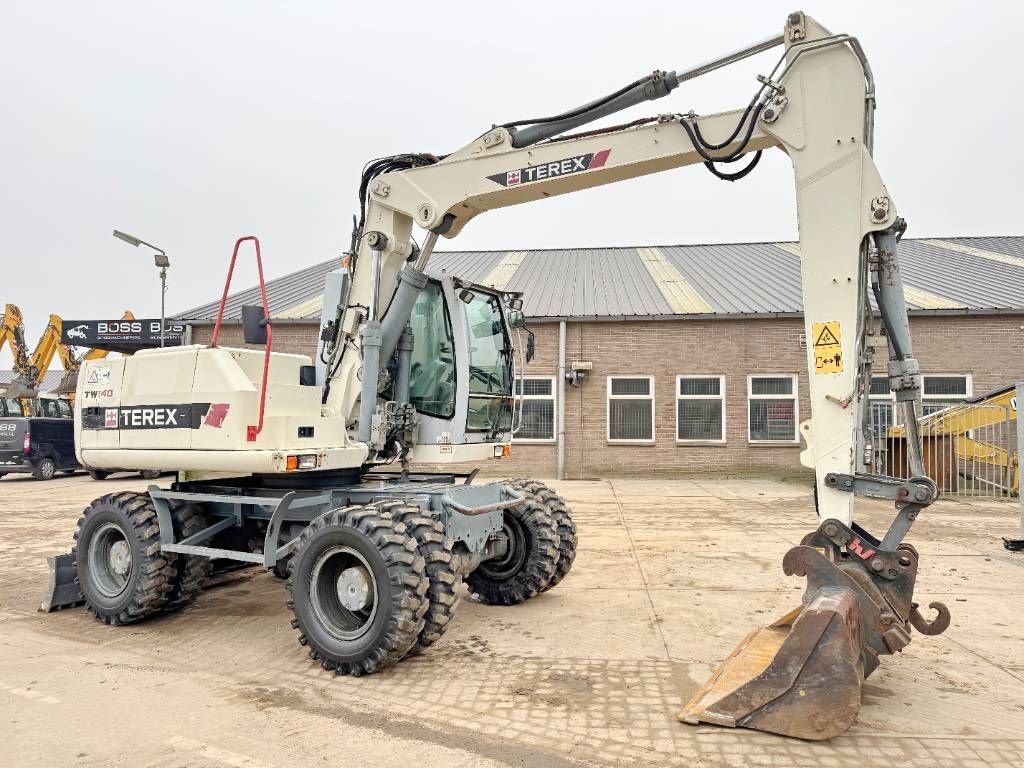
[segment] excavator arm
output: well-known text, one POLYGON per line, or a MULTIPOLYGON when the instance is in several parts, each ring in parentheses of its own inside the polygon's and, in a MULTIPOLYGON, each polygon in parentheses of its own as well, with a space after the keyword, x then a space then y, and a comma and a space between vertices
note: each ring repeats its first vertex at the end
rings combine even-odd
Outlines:
POLYGON ((0 350, 6 342, 12 353, 15 378, 7 387, 5 393, 6 398, 18 399, 24 416, 31 416, 31 404, 29 398, 34 397, 34 375, 31 361, 27 354, 24 334, 23 317, 20 309, 12 304, 6 304, 2 323, 0 327, 0 350))
MULTIPOLYGON (((902 541, 919 511, 935 498, 935 485, 925 476, 917 433, 907 436, 913 477, 905 482, 872 473, 871 456, 864 451, 864 407, 872 362, 866 334, 874 320, 868 296, 874 295, 889 342, 889 381, 904 414, 912 414, 920 393, 920 375, 913 355, 896 247, 905 227, 872 159, 875 95, 872 73, 856 38, 831 33, 800 12, 789 15, 782 34, 684 72, 657 72, 599 100, 557 116, 500 124, 451 155, 405 154, 373 161, 364 172, 349 264, 351 284, 338 306, 336 334, 324 396, 326 412, 343 416, 357 430, 354 438, 374 448, 371 425, 386 416, 378 400, 378 374, 394 355, 416 299, 426 282, 424 271, 438 236, 453 238, 479 213, 700 163, 724 180, 737 181, 754 167, 762 151, 777 148, 791 159, 795 181, 812 418, 800 427, 807 446, 801 460, 815 468, 820 526, 786 556, 783 570, 809 579, 802 606, 771 626, 750 635, 679 716, 687 721, 756 728, 806 738, 826 738, 846 730, 857 714, 861 680, 876 668, 879 655, 895 653, 909 643, 911 626, 929 635, 944 630, 949 613, 937 603, 938 618, 929 624, 911 601, 918 560, 916 551, 902 541), (565 136, 564 132, 633 105, 665 96, 685 81, 781 44, 782 56, 744 109, 712 115, 665 114, 616 127, 565 136), (891 499, 898 511, 888 531, 877 539, 854 522, 854 495, 891 499), (413 240, 413 223, 428 231, 422 246, 413 240)), ((430 460, 432 446, 418 446, 418 460, 430 460)))

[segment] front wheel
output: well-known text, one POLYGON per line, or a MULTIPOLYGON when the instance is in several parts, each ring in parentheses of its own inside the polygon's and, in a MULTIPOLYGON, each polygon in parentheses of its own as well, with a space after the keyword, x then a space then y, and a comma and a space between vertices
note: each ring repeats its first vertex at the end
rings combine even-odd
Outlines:
POLYGON ((577 530, 567 502, 552 489, 540 481, 528 479, 515 479, 507 482, 515 489, 536 499, 547 511, 558 535, 559 560, 554 575, 543 591, 550 589, 562 581, 571 569, 575 559, 578 541, 577 530))
POLYGON ((102 481, 108 478, 111 473, 107 471, 99 470, 88 470, 88 474, 92 480, 97 481, 102 481))
POLYGON ((301 534, 299 544, 289 562, 289 605, 294 613, 293 627, 300 631, 299 643, 310 648, 310 655, 326 669, 340 674, 356 676, 373 673, 403 658, 415 644, 424 626, 428 581, 423 557, 418 554, 416 540, 385 510, 375 505, 349 507, 328 512, 313 520, 301 534))
POLYGON ((511 605, 520 603, 545 590, 555 576, 559 559, 559 540, 556 526, 547 511, 535 497, 525 493, 525 502, 504 511, 503 532, 508 542, 508 548, 504 556, 482 562, 465 580, 470 590, 482 602, 490 604, 511 605))
POLYGON ((140 475, 143 479, 150 480, 159 478, 162 474, 160 470, 140 470, 140 475))
POLYGON ((56 473, 56 464, 51 458, 42 458, 36 466, 33 472, 33 477, 37 480, 44 481, 48 481, 53 479, 56 473))

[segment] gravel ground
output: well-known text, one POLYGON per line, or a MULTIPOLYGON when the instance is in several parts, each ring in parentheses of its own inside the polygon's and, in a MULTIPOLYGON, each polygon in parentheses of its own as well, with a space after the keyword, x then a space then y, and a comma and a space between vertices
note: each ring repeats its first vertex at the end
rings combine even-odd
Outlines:
MULTIPOLYGON (((296 642, 282 584, 256 568, 220 577, 189 610, 129 627, 106 628, 78 608, 47 615, 36 611, 46 584, 46 555, 68 550, 78 515, 88 501, 110 490, 142 490, 146 482, 114 477, 101 484, 79 475, 42 483, 9 476, 0 482, 0 764, 4 766, 381 766, 536 766, 701 765, 858 766, 897 762, 904 766, 1024 765, 1024 555, 1007 554, 998 538, 1015 527, 1016 504, 942 501, 922 515, 910 538, 922 554, 918 600, 944 600, 954 613, 952 626, 942 637, 917 637, 899 658, 887 657, 864 687, 864 705, 854 729, 829 743, 813 744, 751 732, 683 725, 674 718, 679 707, 751 627, 769 622, 799 601, 801 584, 781 572, 781 556, 815 525, 812 503, 805 487, 768 480, 618 480, 557 483, 574 508, 581 546, 574 570, 558 587, 520 606, 499 609, 463 600, 451 629, 434 648, 367 679, 335 678, 312 663, 296 642)), ((885 506, 867 504, 859 519, 870 528, 884 528, 885 506)))

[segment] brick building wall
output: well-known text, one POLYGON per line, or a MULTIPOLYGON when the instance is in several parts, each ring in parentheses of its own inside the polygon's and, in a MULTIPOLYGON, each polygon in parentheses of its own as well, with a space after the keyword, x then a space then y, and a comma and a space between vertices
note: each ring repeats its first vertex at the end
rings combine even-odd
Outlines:
MULTIPOLYGON (((566 421, 565 475, 572 479, 618 475, 690 472, 771 473, 794 474, 801 472, 798 445, 755 445, 747 440, 747 375, 752 374, 797 374, 800 420, 810 414, 802 319, 794 318, 738 320, 727 319, 567 323, 566 361, 591 361, 593 368, 578 387, 566 385, 565 417, 566 421), (725 443, 720 445, 681 445, 676 443, 676 376, 687 374, 725 375, 725 443), (654 376, 655 443, 647 445, 609 443, 606 438, 607 376, 654 376)), ((924 374, 970 374, 973 390, 975 394, 1024 378, 1024 316, 979 315, 975 316, 914 316, 911 321, 916 354, 924 374)), ((483 469, 509 474, 554 477, 557 467, 557 447, 552 443, 514 445, 512 459, 483 469)), ((557 375, 558 360, 558 323, 532 324, 536 338, 536 356, 526 369, 527 375, 557 375)), ((313 355, 318 331, 315 325, 275 324, 275 350, 313 355)), ((223 344, 237 344, 241 337, 239 325, 222 329, 223 344)), ((210 327, 195 327, 192 340, 201 344, 209 341, 210 327)), ((886 355, 883 349, 876 354, 876 371, 884 372, 886 355)))

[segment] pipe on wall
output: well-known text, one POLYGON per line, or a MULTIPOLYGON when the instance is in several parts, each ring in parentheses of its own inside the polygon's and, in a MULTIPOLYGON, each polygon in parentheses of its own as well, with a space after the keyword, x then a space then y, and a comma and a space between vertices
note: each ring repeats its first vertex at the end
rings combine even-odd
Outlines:
POLYGON ((564 477, 565 445, 565 393, 566 371, 566 323, 563 319, 559 324, 559 356, 558 379, 557 410, 557 479, 561 481, 564 477))

